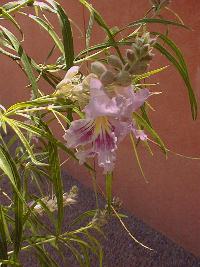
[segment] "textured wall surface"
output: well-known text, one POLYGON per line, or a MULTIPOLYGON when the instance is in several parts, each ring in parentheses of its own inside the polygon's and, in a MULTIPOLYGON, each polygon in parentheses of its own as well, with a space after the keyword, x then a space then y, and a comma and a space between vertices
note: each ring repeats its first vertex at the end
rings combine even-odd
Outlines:
MULTIPOLYGON (((176 242, 197 255, 200 255, 200 210, 199 206, 200 190, 200 161, 182 158, 169 153, 167 161, 164 155, 153 146, 154 156, 150 156, 143 147, 138 148, 145 173, 150 183, 146 184, 136 164, 134 154, 130 147, 129 140, 125 140, 124 145, 120 147, 115 173, 114 184, 114 193, 122 199, 126 208, 150 225, 168 236, 176 242)), ((161 84, 157 89, 162 91, 163 95, 155 96, 151 102, 156 111, 151 114, 154 126, 170 150, 189 156, 200 156, 200 135, 199 118, 196 122, 192 121, 187 97, 187 93, 182 81, 174 68, 170 66, 165 73, 160 74, 157 80, 161 84)), ((174 0, 171 6, 183 19, 185 23, 191 27, 194 31, 188 31, 177 29, 169 33, 181 48, 186 58, 194 87, 198 98, 200 94, 199 86, 200 82, 200 67, 199 63, 200 55, 200 0, 174 0)), ((92 0, 93 5, 103 14, 106 21, 111 27, 117 25, 122 26, 141 17, 148 8, 148 0, 126 0, 122 1, 112 0, 92 0)), ((6 58, 0 55, 1 64, 0 79, 0 102, 7 106, 17 100, 25 99, 29 94, 28 89, 25 89, 26 80, 19 68, 6 58)), ((52 46, 49 41, 49 37, 40 29, 26 20, 20 19, 27 36, 24 44, 28 53, 35 56, 38 61, 43 60, 52 46)), ((84 30, 84 16, 87 20, 87 13, 75 0, 67 0, 64 5, 68 14, 80 28, 84 30)), ((86 184, 91 186, 91 179, 83 168, 79 168, 73 163, 69 161, 65 166, 66 170, 86 184)), ((83 44, 83 40, 78 30, 74 30, 75 37, 76 51, 79 51, 83 44)), ((93 42, 100 40, 105 36, 96 27, 93 42)), ((163 66, 167 64, 163 57, 159 56, 158 61, 155 65, 159 64, 163 66)), ((99 184, 103 185, 104 179, 100 174, 98 178, 99 184)))

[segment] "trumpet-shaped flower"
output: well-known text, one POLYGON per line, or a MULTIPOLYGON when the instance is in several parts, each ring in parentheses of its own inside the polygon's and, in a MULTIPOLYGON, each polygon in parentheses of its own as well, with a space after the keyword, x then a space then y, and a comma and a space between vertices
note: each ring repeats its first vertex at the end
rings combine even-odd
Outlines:
POLYGON ((135 134, 136 138, 145 139, 145 136, 142 131, 136 129, 131 119, 131 113, 143 104, 149 95, 148 91, 144 90, 134 93, 131 86, 126 88, 120 88, 120 92, 117 92, 116 96, 111 98, 106 94, 101 81, 96 78, 92 78, 90 82, 90 100, 88 104, 84 109, 85 115, 85 119, 81 119, 73 121, 70 127, 65 133, 64 137, 67 142, 67 146, 73 148, 80 148, 76 154, 76 155, 80 162, 80 163, 84 163, 87 158, 97 156, 99 166, 103 167, 105 173, 113 170, 116 157, 115 153, 119 142, 132 130, 135 134))

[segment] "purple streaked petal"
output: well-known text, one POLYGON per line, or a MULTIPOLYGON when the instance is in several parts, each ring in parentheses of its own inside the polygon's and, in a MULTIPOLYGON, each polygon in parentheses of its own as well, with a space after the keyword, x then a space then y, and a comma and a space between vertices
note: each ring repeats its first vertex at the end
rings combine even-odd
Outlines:
POLYGON ((80 151, 76 152, 75 156, 76 156, 79 161, 79 162, 81 165, 85 163, 87 158, 91 158, 95 156, 95 152, 91 150, 83 150, 85 151, 80 151))
POLYGON ((93 120, 83 119, 79 119, 81 120, 77 120, 73 121, 63 137, 67 142, 67 146, 70 147, 76 147, 80 145, 84 145, 89 143, 92 142, 94 135, 94 122, 93 120))
POLYGON ((114 127, 114 131, 115 135, 117 138, 117 142, 119 143, 131 132, 132 128, 132 121, 124 121, 113 119, 111 122, 114 127))
POLYGON ((98 153, 98 162, 99 166, 104 168, 104 174, 106 174, 108 172, 112 172, 114 168, 116 157, 115 152, 107 151, 108 152, 104 152, 98 153))
POLYGON ((116 143, 117 143, 117 139, 114 133, 115 132, 109 132, 104 130, 103 129, 95 139, 93 143, 93 148, 95 152, 102 152, 109 151, 113 151, 117 148, 116 143))

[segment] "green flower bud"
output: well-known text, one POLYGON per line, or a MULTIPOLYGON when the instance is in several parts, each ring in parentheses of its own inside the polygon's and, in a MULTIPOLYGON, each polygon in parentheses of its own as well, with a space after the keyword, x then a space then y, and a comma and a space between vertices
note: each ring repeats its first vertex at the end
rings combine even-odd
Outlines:
POLYGON ((118 69, 122 69, 123 64, 122 63, 120 59, 120 58, 115 55, 110 55, 108 58, 108 63, 114 67, 118 69))
POLYGON ((110 84, 114 82, 115 78, 114 74, 110 71, 108 70, 106 70, 100 77, 100 79, 103 85, 105 86, 110 84))
POLYGON ((149 44, 152 46, 154 46, 157 41, 157 38, 152 38, 151 40, 150 38, 149 44))
POLYGON ((131 77, 128 71, 120 71, 116 78, 117 85, 118 84, 122 86, 127 86, 131 84, 131 77))
POLYGON ((171 0, 150 0, 150 2, 156 10, 160 10, 160 9, 165 7, 171 3, 171 0))
POLYGON ((133 63, 134 62, 136 61, 137 57, 133 50, 129 49, 127 49, 126 52, 126 56, 129 61, 133 63))
POLYGON ((146 44, 142 46, 140 50, 140 56, 143 57, 147 54, 150 48, 150 45, 148 44, 146 44))
POLYGON ((124 67, 124 69, 125 71, 129 71, 130 67, 129 63, 126 63, 124 67))
POLYGON ((97 61, 93 62, 91 65, 91 69, 92 73, 96 74, 99 78, 102 74, 103 73, 108 70, 106 68, 101 62, 97 61))
POLYGON ((147 62, 148 62, 152 60, 154 55, 155 54, 148 53, 150 54, 148 54, 144 57, 142 59, 143 63, 144 61, 147 62))
POLYGON ((138 75, 143 73, 147 70, 148 64, 145 62, 139 62, 136 64, 131 66, 131 69, 130 67, 129 73, 133 75, 134 73, 134 75, 138 75))

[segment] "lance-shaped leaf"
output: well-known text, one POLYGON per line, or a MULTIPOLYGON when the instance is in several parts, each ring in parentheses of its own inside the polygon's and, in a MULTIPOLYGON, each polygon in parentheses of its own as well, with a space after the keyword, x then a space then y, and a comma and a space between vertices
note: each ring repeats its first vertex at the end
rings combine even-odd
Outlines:
POLYGON ((128 24, 129 27, 134 26, 138 26, 136 25, 151 23, 156 24, 154 23, 159 24, 160 24, 176 26, 181 27, 187 29, 188 29, 190 28, 185 25, 176 21, 171 20, 167 20, 159 18, 144 18, 139 20, 138 20, 128 24))
MULTIPOLYGON (((6 221, 4 214, 3 208, 4 207, 0 206, 0 256, 2 260, 8 260, 7 249, 7 239, 8 229, 6 221)), ((5 264, 3 265, 2 266, 2 267, 6 267, 7 265, 5 264)))
POLYGON ((14 194, 14 204, 15 218, 14 239, 14 253, 16 259, 20 250, 22 238, 23 222, 23 204, 24 200, 22 195, 21 192, 21 181, 20 176, 14 161, 8 152, 4 145, 0 145, 0 167, 3 171, 5 175, 7 175, 10 181, 13 188, 14 194))
POLYGON ((6 38, 10 43, 19 56, 23 65, 24 69, 26 74, 29 79, 32 86, 33 93, 35 98, 39 96, 38 88, 35 76, 34 76, 31 64, 19 41, 17 39, 9 30, 4 27, 0 25, 0 29, 1 29, 3 33, 6 38))
MULTIPOLYGON (((180 55, 180 50, 176 49, 178 48, 171 45, 170 46, 174 51, 175 53, 179 55, 178 58, 178 59, 168 51, 165 47, 158 43, 157 42, 154 46, 157 50, 167 58, 176 68, 180 74, 187 88, 188 92, 189 99, 191 108, 192 118, 195 120, 197 117, 197 103, 195 95, 191 84, 187 69, 187 67, 181 54, 180 55), (181 55, 181 59, 180 57, 181 55)), ((169 45, 169 41, 168 39, 168 43, 169 45)))
POLYGON ((139 113, 134 112, 133 115, 134 118, 140 126, 144 127, 152 136, 157 142, 158 144, 161 148, 165 154, 167 154, 167 150, 163 142, 159 136, 156 132, 143 117, 138 114, 139 113))
POLYGON ((74 58, 74 49, 72 32, 70 23, 68 18, 65 12, 61 6, 57 2, 56 4, 57 12, 61 24, 63 41, 64 48, 64 52, 66 65, 66 69, 68 69, 73 66, 74 58))

